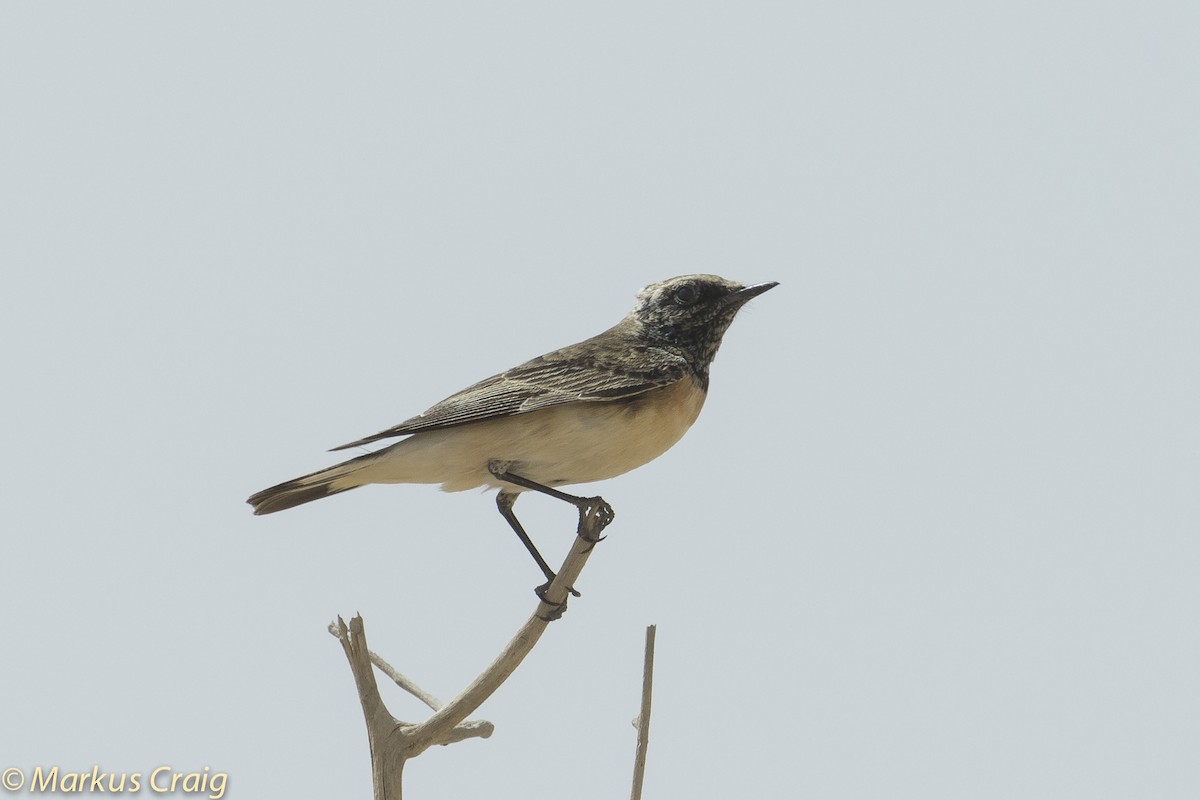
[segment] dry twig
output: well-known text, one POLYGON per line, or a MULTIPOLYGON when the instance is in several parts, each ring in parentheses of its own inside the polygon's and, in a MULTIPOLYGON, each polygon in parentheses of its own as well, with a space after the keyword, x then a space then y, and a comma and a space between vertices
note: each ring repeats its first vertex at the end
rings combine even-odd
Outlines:
POLYGON ((434 745, 444 745, 470 738, 485 738, 491 735, 492 725, 486 722, 465 722, 467 718, 511 675, 536 644, 550 622, 560 617, 565 610, 569 593, 611 517, 611 509, 602 502, 581 512, 577 536, 555 579, 540 594, 541 599, 534 612, 495 659, 462 693, 445 705, 422 691, 368 649, 362 617, 357 614, 348 625, 339 617, 329 631, 339 639, 352 669, 366 721, 372 759, 374 795, 376 800, 398 800, 402 797, 401 782, 404 763, 434 745), (372 668, 372 663, 436 711, 422 723, 407 723, 393 717, 382 701, 372 668))
POLYGON ((656 631, 656 625, 648 625, 646 632, 642 695, 639 716, 633 721, 638 732, 631 800, 641 800, 642 790, 649 736, 653 679, 654 652, 656 631))

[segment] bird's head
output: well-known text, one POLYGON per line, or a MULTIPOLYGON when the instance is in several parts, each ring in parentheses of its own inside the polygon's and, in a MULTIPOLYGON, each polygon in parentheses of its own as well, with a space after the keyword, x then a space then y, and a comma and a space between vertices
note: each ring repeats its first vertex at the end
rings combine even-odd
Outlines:
POLYGON ((637 295, 637 304, 630 316, 646 338, 677 347, 693 361, 693 366, 704 373, 718 350, 723 336, 737 313, 748 300, 776 286, 777 281, 748 286, 713 275, 696 274, 676 277, 647 286, 637 295))

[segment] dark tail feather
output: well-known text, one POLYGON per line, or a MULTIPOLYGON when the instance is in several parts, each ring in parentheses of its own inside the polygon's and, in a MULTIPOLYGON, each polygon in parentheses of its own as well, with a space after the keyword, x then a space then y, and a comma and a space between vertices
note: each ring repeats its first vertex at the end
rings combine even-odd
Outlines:
POLYGON ((269 514, 346 491, 353 487, 335 489, 326 484, 306 486, 298 485, 291 481, 266 489, 251 496, 247 502, 253 506, 255 515, 269 514))
POLYGON ((253 506, 255 515, 269 514, 346 491, 371 482, 361 475, 354 476, 374 461, 374 454, 368 454, 317 472, 284 482, 256 493, 249 497, 247 502, 253 506))

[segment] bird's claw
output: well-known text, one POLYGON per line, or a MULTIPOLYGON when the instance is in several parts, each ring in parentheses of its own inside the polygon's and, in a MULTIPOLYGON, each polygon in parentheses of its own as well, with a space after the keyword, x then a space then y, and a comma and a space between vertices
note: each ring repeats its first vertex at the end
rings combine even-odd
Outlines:
MULTIPOLYGON (((547 610, 544 614, 538 614, 538 618, 546 622, 551 622, 560 619, 567 609, 567 601, 557 602, 549 600, 545 594, 551 582, 548 582, 535 588, 535 593, 547 610)), ((581 595, 571 587, 567 587, 569 592, 576 597, 581 595)))
MULTIPOLYGON (((559 605, 566 606, 565 601, 560 604, 548 599, 547 594, 549 587, 552 582, 553 578, 534 588, 535 595, 545 604, 555 606, 559 605)), ((576 590, 572 587, 568 586, 566 589, 570 596, 581 597, 581 593, 576 590)))
POLYGON ((578 535, 586 541, 594 544, 605 539, 599 534, 615 519, 615 513, 612 507, 602 497, 583 498, 583 503, 579 504, 580 518, 578 529, 578 535))

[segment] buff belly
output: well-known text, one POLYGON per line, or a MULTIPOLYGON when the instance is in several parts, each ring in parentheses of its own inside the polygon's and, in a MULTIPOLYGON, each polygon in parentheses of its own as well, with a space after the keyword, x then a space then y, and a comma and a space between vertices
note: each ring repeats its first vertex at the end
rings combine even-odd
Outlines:
POLYGON ((351 476, 354 483, 440 483, 445 491, 461 491, 485 485, 518 492, 520 488, 497 480, 487 469, 492 461, 509 462, 509 471, 545 485, 563 485, 592 482, 617 476, 650 462, 675 444, 698 418, 706 392, 689 377, 624 401, 572 403, 505 418, 484 421, 441 430, 418 433, 378 453, 351 476))

